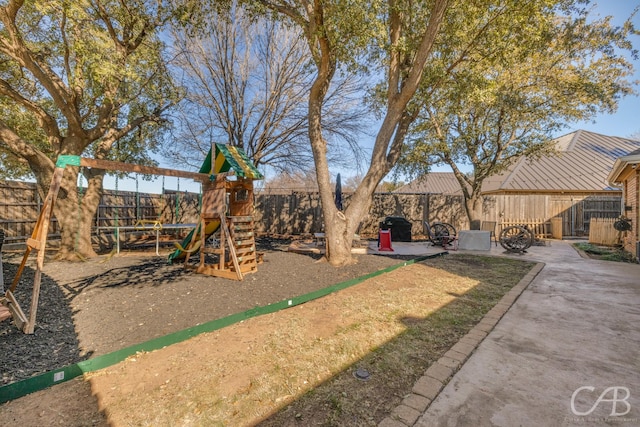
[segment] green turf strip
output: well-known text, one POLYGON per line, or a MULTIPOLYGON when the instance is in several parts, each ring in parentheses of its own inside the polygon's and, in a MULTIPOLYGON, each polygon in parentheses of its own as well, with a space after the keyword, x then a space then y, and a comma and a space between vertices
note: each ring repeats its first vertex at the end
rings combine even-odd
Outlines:
POLYGON ((366 275, 306 294, 264 306, 257 307, 219 319, 179 331, 132 346, 71 365, 56 370, 41 374, 0 387, 0 404, 19 398, 31 393, 45 389, 53 385, 67 381, 86 373, 102 369, 114 365, 139 352, 147 352, 163 348, 186 340, 206 332, 211 332, 254 317, 275 312, 311 301, 352 286, 374 277, 423 260, 443 255, 448 252, 425 256, 402 262, 366 275))

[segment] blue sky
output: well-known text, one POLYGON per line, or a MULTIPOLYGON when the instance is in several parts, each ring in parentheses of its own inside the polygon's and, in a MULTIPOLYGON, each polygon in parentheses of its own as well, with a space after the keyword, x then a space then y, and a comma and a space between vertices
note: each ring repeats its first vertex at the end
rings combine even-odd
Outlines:
MULTIPOLYGON (((629 137, 635 134, 640 135, 640 97, 637 95, 627 97, 621 100, 619 107, 616 113, 608 115, 602 114, 595 117, 592 121, 573 124, 564 134, 582 129, 610 136, 629 137)), ((630 16, 634 9, 640 6, 640 1, 636 0, 600 0, 595 3, 595 8, 594 13, 600 17, 609 16, 613 16, 613 22, 619 26, 630 16)), ((634 80, 640 80, 640 60, 633 61, 635 69, 634 80)), ((640 36, 634 36, 633 43, 635 48, 640 50, 640 36)), ((640 12, 633 19, 636 28, 640 28, 640 12)))

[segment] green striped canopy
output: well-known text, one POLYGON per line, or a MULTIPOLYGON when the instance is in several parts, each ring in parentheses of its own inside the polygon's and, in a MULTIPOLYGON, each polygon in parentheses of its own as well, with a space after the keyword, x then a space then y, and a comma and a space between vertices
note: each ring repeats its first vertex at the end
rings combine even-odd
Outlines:
POLYGON ((215 160, 212 162, 212 150, 210 150, 200 170, 200 173, 206 173, 210 175, 214 175, 225 172, 234 171, 237 176, 252 179, 263 179, 263 176, 257 169, 242 149, 239 147, 215 143, 215 160))

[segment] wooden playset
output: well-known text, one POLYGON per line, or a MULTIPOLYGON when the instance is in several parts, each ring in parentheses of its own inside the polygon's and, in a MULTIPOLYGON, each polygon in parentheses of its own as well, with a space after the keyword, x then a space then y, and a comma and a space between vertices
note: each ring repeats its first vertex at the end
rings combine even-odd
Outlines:
POLYGON ((244 274, 255 272, 262 256, 256 252, 253 215, 253 180, 263 178, 243 152, 236 147, 216 144, 214 153, 210 152, 200 171, 214 176, 233 170, 237 176, 237 180, 213 180, 203 183, 203 196, 199 224, 185 239, 182 244, 177 245, 177 250, 169 256, 170 261, 184 260, 185 268, 192 268, 200 273, 242 281, 244 274), (198 266, 189 266, 189 258, 195 252, 199 252, 200 256, 198 266), (211 236, 219 231, 219 238, 212 244, 207 244, 211 236), (207 254, 217 255, 217 262, 207 262, 207 254))
POLYGON ((210 151, 200 171, 190 172, 67 155, 59 156, 49 189, 33 231, 26 243, 26 250, 13 282, 0 298, 0 303, 9 310, 16 326, 25 333, 30 334, 34 332, 47 239, 47 232, 64 173, 66 167, 88 167, 100 169, 189 178, 201 182, 203 186, 203 201, 199 223, 170 257, 169 261, 183 259, 187 268, 190 255, 200 251, 200 262, 194 269, 200 273, 231 279, 242 280, 245 274, 257 271, 259 256, 256 251, 254 235, 253 210, 253 180, 264 178, 240 148, 215 143, 210 151), (15 298, 14 293, 32 251, 36 252, 37 258, 30 309, 28 318, 15 298), (218 230, 220 234, 219 243, 215 248, 207 244, 207 240, 218 230), (208 263, 207 254, 217 255, 217 261, 208 263))

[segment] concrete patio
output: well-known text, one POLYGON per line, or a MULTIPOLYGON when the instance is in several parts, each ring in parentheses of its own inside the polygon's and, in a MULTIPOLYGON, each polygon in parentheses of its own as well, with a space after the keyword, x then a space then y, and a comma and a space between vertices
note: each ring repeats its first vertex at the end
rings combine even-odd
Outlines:
POLYGON ((532 274, 526 283, 520 283, 519 298, 511 292, 481 323, 492 326, 483 340, 481 328, 469 335, 467 345, 460 345, 448 355, 462 359, 456 366, 444 358, 429 369, 393 414, 379 424, 384 427, 419 426, 565 426, 640 425, 640 265, 583 258, 567 241, 554 241, 548 246, 533 246, 523 255, 506 253, 502 247, 493 245, 491 251, 472 251, 489 255, 515 257, 545 264, 536 275, 532 274))

